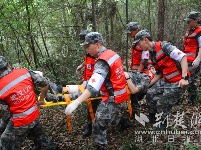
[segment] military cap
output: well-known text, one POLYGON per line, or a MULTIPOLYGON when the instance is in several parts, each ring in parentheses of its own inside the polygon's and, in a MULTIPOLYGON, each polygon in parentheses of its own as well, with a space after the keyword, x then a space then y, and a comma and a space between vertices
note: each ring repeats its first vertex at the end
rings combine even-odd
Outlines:
POLYGON ((134 40, 133 44, 137 44, 138 42, 144 38, 149 37, 151 37, 150 32, 149 34, 148 30, 144 29, 146 30, 142 30, 138 32, 135 36, 135 40, 134 40))
POLYGON ((188 21, 192 20, 199 19, 201 15, 200 12, 197 12, 193 11, 189 13, 188 17, 184 19, 184 21, 188 21))
POLYGON ((0 69, 7 67, 8 67, 8 63, 7 59, 3 56, 0 56, 0 69))
POLYGON ((126 28, 125 33, 131 33, 132 31, 139 30, 139 26, 138 22, 131 22, 126 25, 127 26, 127 30, 126 28))
POLYGON ((97 32, 92 32, 88 33, 85 37, 85 41, 79 45, 83 45, 81 46, 94 43, 99 43, 103 44, 103 39, 101 34, 97 32))
POLYGON ((92 31, 87 30, 83 30, 85 31, 80 32, 79 37, 79 44, 83 43, 85 40, 85 36, 92 31))

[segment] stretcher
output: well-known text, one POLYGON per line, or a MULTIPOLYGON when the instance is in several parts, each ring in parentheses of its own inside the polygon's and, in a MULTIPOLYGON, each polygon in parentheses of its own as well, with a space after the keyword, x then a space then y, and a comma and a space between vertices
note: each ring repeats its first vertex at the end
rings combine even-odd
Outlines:
MULTIPOLYGON (((70 94, 63 94, 64 96, 65 101, 59 102, 47 101, 45 100, 46 105, 45 103, 45 105, 41 105, 41 107, 45 107, 43 108, 53 106, 64 105, 68 105, 74 101, 75 100, 70 100, 69 95, 70 94)), ((89 98, 86 100, 88 107, 89 112, 92 122, 94 122, 94 113, 91 102, 93 100, 97 100, 99 99, 100 101, 101 97, 95 97, 93 98, 89 98)), ((72 130, 71 120, 71 116, 69 115, 66 116, 67 120, 67 124, 68 130, 70 133, 72 130)), ((130 98, 130 96, 129 96, 127 104, 128 105, 129 115, 132 116, 132 108, 130 98)), ((79 90, 83 93, 84 92, 84 88, 83 85, 78 85, 79 90)), ((130 92, 127 86, 126 85, 128 95, 130 95, 130 92)), ((63 87, 64 90, 67 87, 63 87)), ((59 93, 58 95, 62 96, 60 95, 63 95, 59 93)), ((39 97, 38 98, 39 100, 39 97)))

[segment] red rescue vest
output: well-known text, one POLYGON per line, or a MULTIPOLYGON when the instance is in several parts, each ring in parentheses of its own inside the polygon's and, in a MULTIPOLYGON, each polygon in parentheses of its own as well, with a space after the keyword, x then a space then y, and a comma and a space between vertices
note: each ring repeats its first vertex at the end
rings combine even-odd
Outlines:
POLYGON ((162 52, 161 42, 156 42, 155 44, 156 52, 156 56, 157 66, 153 66, 156 68, 160 69, 162 72, 163 76, 165 80, 171 83, 178 82, 181 80, 182 76, 181 72, 177 67, 174 60, 170 58, 171 57, 165 55, 163 51, 162 52))
POLYGON ((130 69, 133 70, 138 70, 139 67, 141 62, 141 58, 142 52, 143 50, 138 46, 136 46, 132 45, 132 51, 131 60, 130 69))
POLYGON ((83 81, 85 81, 89 80, 93 73, 95 62, 95 58, 94 58, 90 56, 86 55, 84 58, 84 72, 82 77, 83 79, 83 81))
POLYGON ((188 63, 189 62, 193 62, 195 60, 197 53, 198 48, 198 44, 196 39, 196 35, 201 32, 201 26, 198 26, 189 36, 189 30, 187 30, 184 38, 184 47, 183 52, 186 53, 188 63))
POLYGON ((126 89, 126 80, 125 78, 123 65, 120 57, 118 54, 111 50, 107 50, 103 52, 102 52, 98 58, 98 59, 102 59, 106 61, 108 64, 110 68, 110 79, 109 79, 112 84, 113 94, 109 93, 109 92, 106 88, 105 83, 106 85, 106 80, 103 84, 100 90, 101 90, 102 100, 106 103, 109 97, 110 96, 114 96, 115 103, 118 104, 127 100, 128 99, 128 95, 126 89))
POLYGON ((149 58, 149 53, 145 54, 148 56, 146 56, 148 59, 147 64, 147 68, 145 69, 144 67, 143 72, 146 73, 150 78, 150 80, 152 80, 154 76, 154 74, 149 70, 151 70, 150 67, 154 65, 151 65, 154 63, 152 62, 150 56, 149 58))
POLYGON ((32 122, 37 118, 39 117, 39 111, 36 102, 36 98, 34 90, 34 87, 30 73, 25 69, 14 69, 13 71, 0 79, 0 99, 6 102, 9 106, 11 114, 14 124, 15 127, 22 126, 26 125, 32 122))

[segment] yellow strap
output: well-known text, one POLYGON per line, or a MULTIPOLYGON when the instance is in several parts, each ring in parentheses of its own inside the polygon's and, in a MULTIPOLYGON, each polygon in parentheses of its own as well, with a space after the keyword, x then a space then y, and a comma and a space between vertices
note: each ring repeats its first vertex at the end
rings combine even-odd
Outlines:
POLYGON ((82 93, 83 93, 85 89, 84 89, 83 85, 78 85, 78 87, 81 92, 82 93))
MULTIPOLYGON (((41 107, 47 107, 61 105, 65 105, 68 103, 64 102, 55 102, 51 101, 47 102, 45 99, 45 103, 47 103, 45 105, 41 105, 41 107)), ((90 100, 102 99, 100 98, 102 97, 98 97, 94 98, 90 98, 90 100)), ((71 100, 72 103, 74 100, 71 100)), ((38 99, 40 98, 39 96, 38 99)))
MULTIPOLYGON (((71 116, 69 115, 67 115, 67 123, 68 131, 71 132, 72 132, 71 120, 71 116)), ((67 105, 68 105, 72 102, 71 101, 68 94, 64 94, 64 97, 67 105)))
POLYGON ((57 103, 52 101, 50 102, 45 101, 46 104, 44 105, 40 105, 43 107, 55 106, 60 105, 66 105, 68 103, 64 102, 57 102, 57 103))
POLYGON ((130 116, 131 118, 132 114, 132 109, 130 97, 130 91, 128 87, 129 86, 126 86, 127 92, 129 96, 128 99, 128 108, 130 116))
POLYGON ((62 93, 65 91, 67 91, 67 88, 65 87, 62 88, 62 93))
MULTIPOLYGON (((93 98, 88 98, 86 101, 88 105, 88 108, 89 112, 92 122, 94 122, 94 112, 92 107, 91 100, 93 98)), ((83 85, 78 85, 78 87, 82 93, 84 92, 84 88, 83 85)))
POLYGON ((86 101, 88 105, 88 108, 89 112, 92 122, 93 124, 94 122, 94 118, 95 118, 92 106, 91 101, 91 99, 89 97, 86 101))
MULTIPOLYGON (((45 105, 41 105, 42 107, 46 107, 59 105, 63 105, 66 104, 64 105, 68 104, 67 105, 74 101, 75 100, 70 100, 69 95, 70 94, 64 94, 65 102, 57 102, 57 103, 50 101, 52 102, 46 102, 48 101, 44 100, 46 104, 45 105)), ((94 114, 91 102, 91 100, 101 99, 101 97, 98 97, 94 98, 89 98, 85 101, 87 102, 90 115, 92 122, 94 122, 94 114)), ((71 117, 70 115, 67 115, 67 123, 68 131, 71 132, 72 132, 71 117)), ((132 116, 132 108, 131 106, 130 95, 128 99, 128 106, 130 117, 132 116)), ((78 87, 82 93, 84 92, 84 88, 83 85, 78 85, 78 87)), ((129 96, 130 94, 130 90, 129 90, 128 86, 126 86, 127 92, 129 96)), ((38 101, 40 98, 41 97, 38 97, 38 101)))

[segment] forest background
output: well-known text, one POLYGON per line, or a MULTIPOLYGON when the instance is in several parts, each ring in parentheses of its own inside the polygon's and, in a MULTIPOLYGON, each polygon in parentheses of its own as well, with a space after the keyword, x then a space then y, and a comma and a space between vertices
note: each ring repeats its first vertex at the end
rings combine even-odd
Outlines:
POLYGON ((201 4, 200 0, 173 0, 169 1, 165 0, 138 0, 136 1, 128 0, 58 0, 2 0, 0 4, 0 55, 6 56, 9 60, 12 67, 25 67, 29 69, 43 71, 44 75, 59 84, 64 85, 68 83, 77 83, 77 76, 75 75, 75 71, 78 65, 83 61, 83 57, 85 53, 84 49, 78 44, 79 37, 79 33, 86 29, 96 31, 103 35, 105 46, 114 50, 122 57, 126 70, 128 67, 127 62, 129 61, 130 55, 131 40, 124 32, 126 25, 129 21, 137 21, 140 25, 141 29, 148 29, 155 41, 160 40, 165 40, 169 41, 182 50, 183 38, 185 31, 188 28, 186 22, 182 20, 187 17, 187 14, 191 11, 200 11, 201 4))
POLYGON ((86 29, 99 32, 103 35, 105 46, 117 52, 122 58, 126 70, 128 70, 128 62, 130 57, 132 40, 124 32, 127 23, 131 21, 135 21, 139 23, 141 29, 148 29, 155 41, 162 40, 170 41, 177 47, 182 50, 183 39, 185 32, 188 28, 186 22, 182 20, 185 19, 190 11, 201 11, 201 0, 0 0, 0 55, 2 55, 9 59, 10 67, 24 67, 29 69, 42 71, 45 76, 59 85, 64 86, 67 84, 79 84, 82 82, 81 78, 74 74, 78 65, 83 62, 83 58, 85 51, 78 43, 80 32, 86 29))

